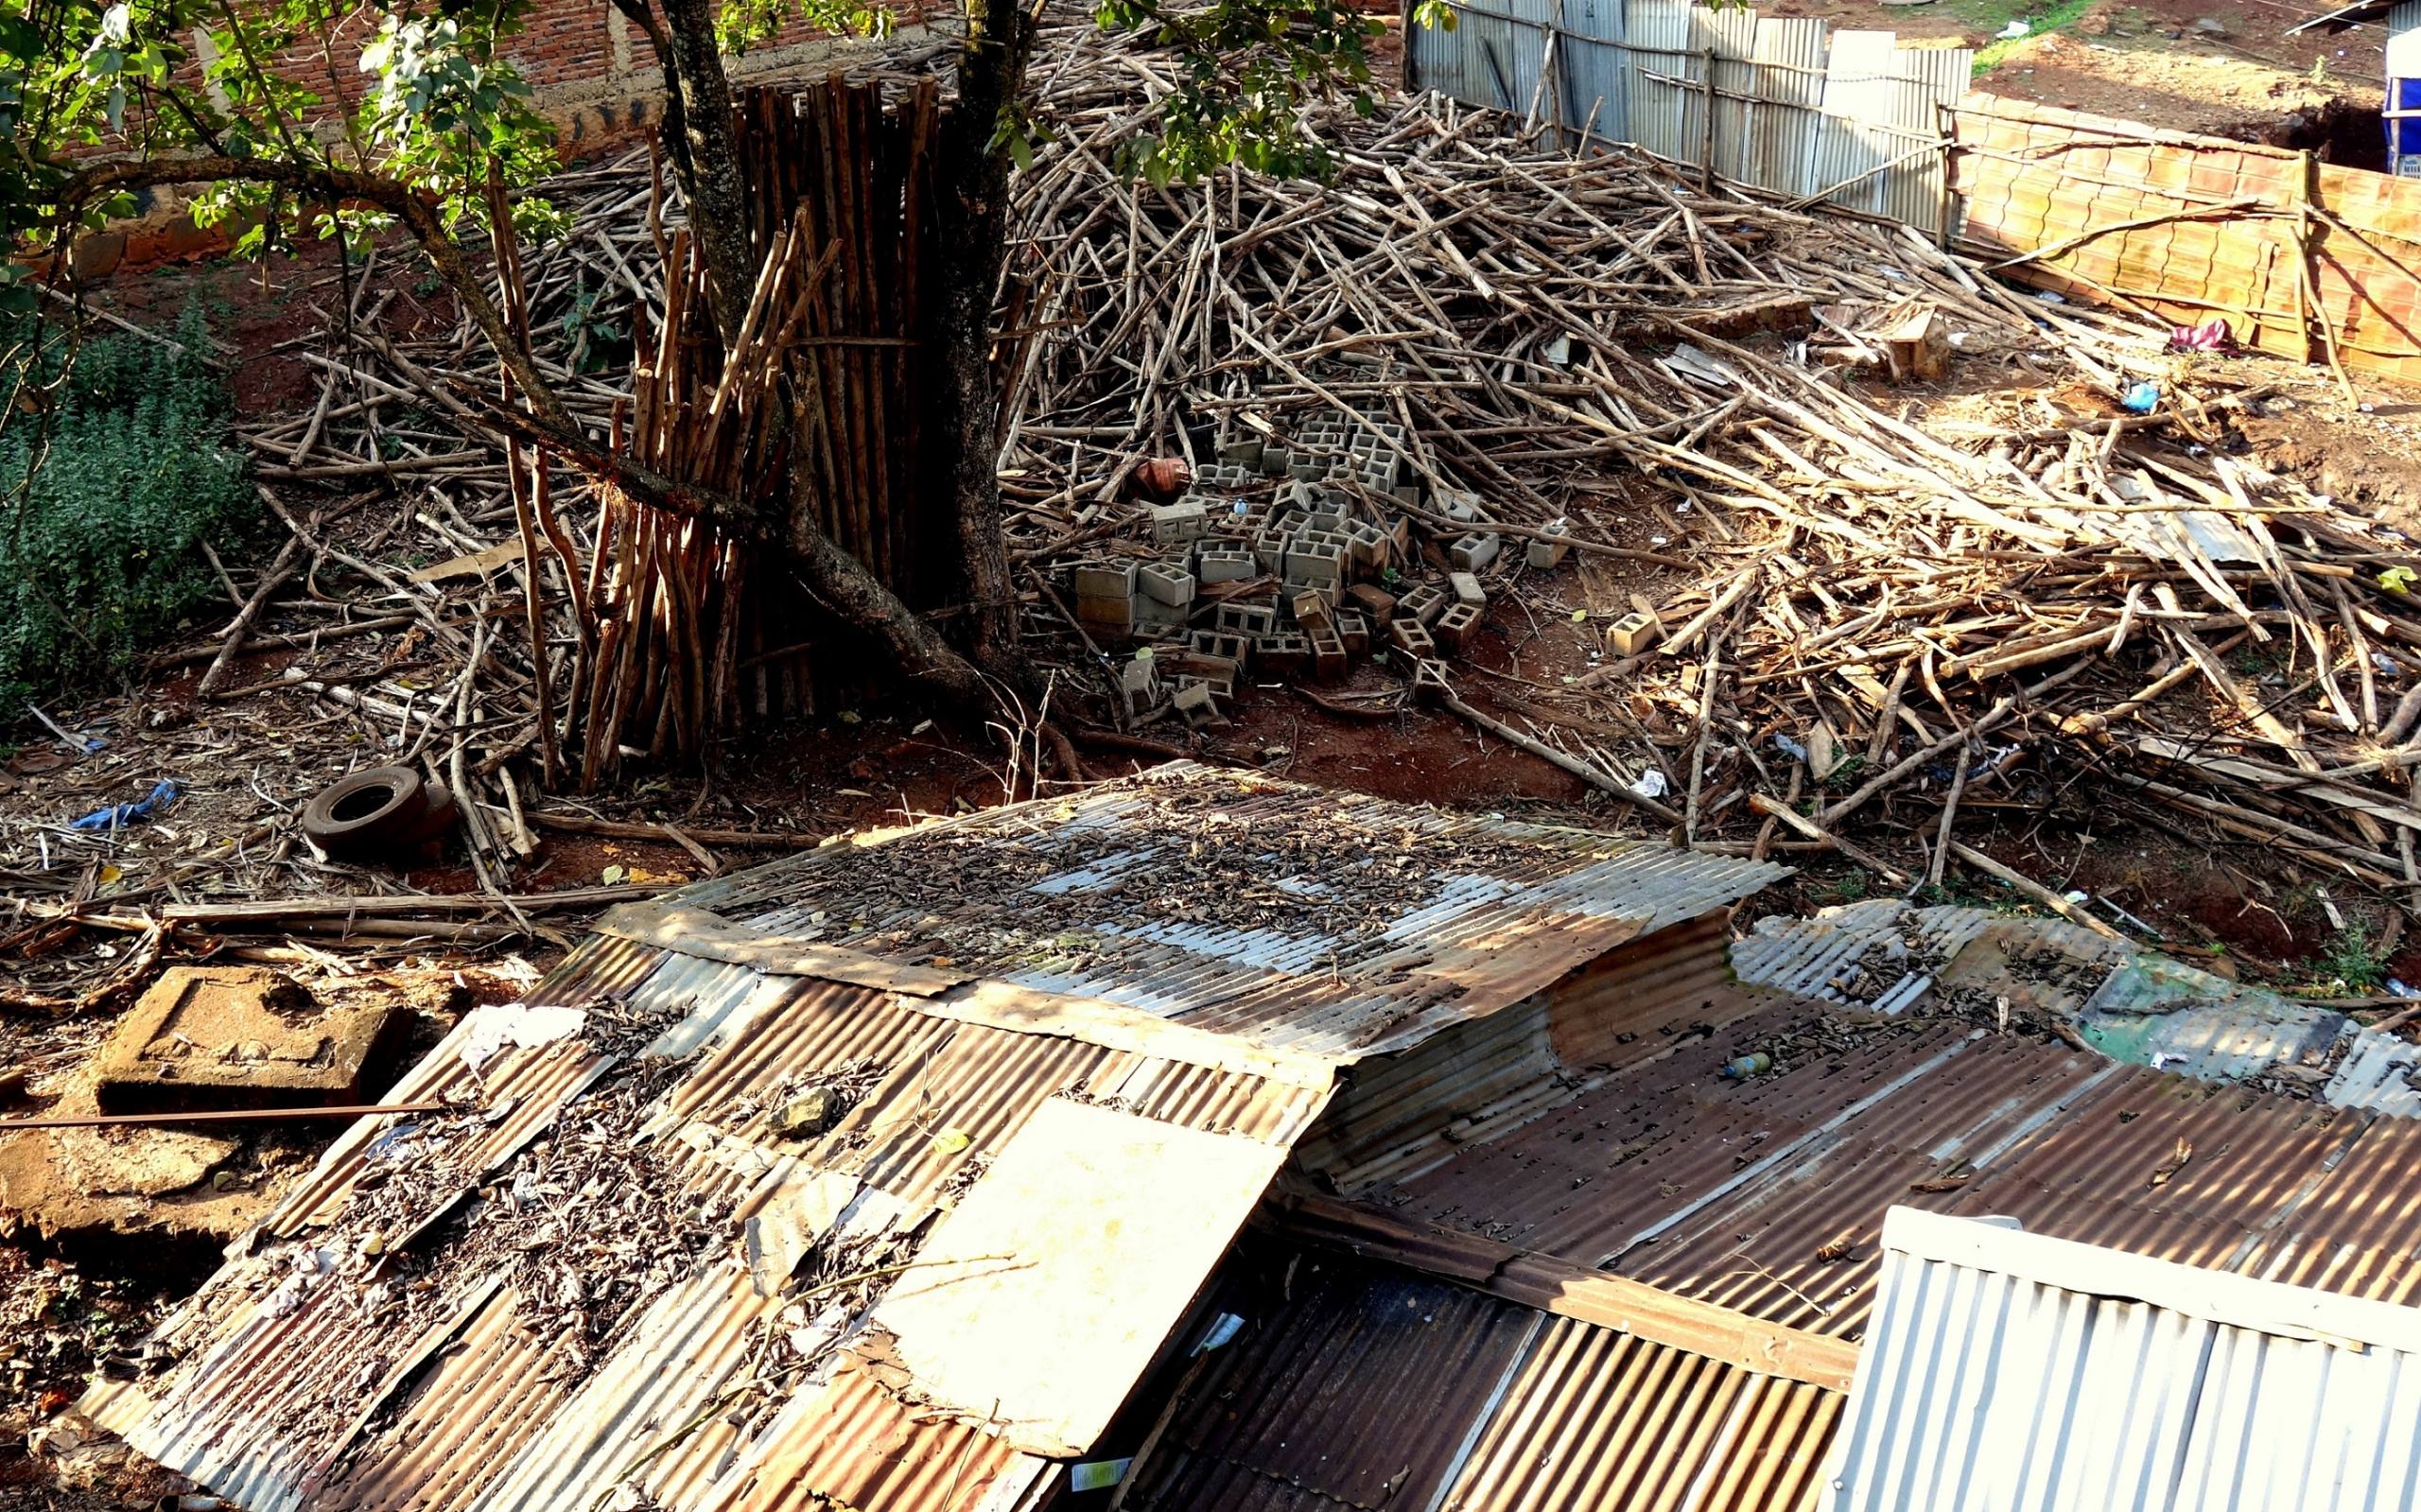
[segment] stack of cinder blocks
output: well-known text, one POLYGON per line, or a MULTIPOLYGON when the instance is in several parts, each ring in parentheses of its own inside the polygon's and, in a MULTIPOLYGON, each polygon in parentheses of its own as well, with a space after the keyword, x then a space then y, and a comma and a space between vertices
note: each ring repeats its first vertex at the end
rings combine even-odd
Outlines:
MULTIPOLYGON (((1450 526, 1438 542, 1452 569, 1442 583, 1425 576, 1409 519, 1386 501, 1418 509, 1424 497, 1420 479, 1407 462, 1409 433, 1392 418, 1332 410, 1301 421, 1284 442, 1248 431, 1222 443, 1215 459, 1196 465, 1187 491, 1173 502, 1147 507, 1152 559, 1078 566, 1073 582, 1078 617, 1097 641, 1158 643, 1156 653, 1122 668, 1119 692, 1140 715, 1165 699, 1196 726, 1219 721, 1246 668, 1271 677, 1341 678, 1354 657, 1388 647, 1409 662, 1422 696, 1435 697, 1444 686, 1438 656, 1467 651, 1482 626, 1488 600, 1480 575, 1503 561, 1507 544, 1478 495, 1457 491, 1437 492, 1423 514, 1450 526)), ((1517 541, 1526 566, 1542 570, 1558 566, 1569 550, 1569 525, 1559 519, 1538 540, 1517 541)), ((1627 621, 1616 641, 1644 639, 1627 621)))

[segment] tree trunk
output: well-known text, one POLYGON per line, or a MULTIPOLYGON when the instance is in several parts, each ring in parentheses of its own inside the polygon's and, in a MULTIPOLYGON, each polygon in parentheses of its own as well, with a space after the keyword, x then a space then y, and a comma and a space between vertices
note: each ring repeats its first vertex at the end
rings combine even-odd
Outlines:
POLYGON ((1006 249, 1009 157, 995 136, 1022 86, 1036 28, 1024 9, 1011 0, 967 0, 966 46, 960 68, 960 100, 943 139, 937 165, 942 230, 941 292, 932 335, 938 379, 939 428, 953 449, 951 480, 968 651, 977 665, 1006 681, 1022 682, 1025 670, 1018 641, 1016 600, 1004 542, 997 465, 1001 403, 992 364, 992 308, 1006 249))
POLYGON ((712 0, 663 0, 671 70, 677 83, 678 112, 668 111, 667 124, 682 130, 681 146, 672 155, 688 203, 689 231, 705 253, 711 312, 726 348, 735 343, 757 281, 763 250, 753 245, 748 188, 743 176, 730 85, 715 38, 712 0))

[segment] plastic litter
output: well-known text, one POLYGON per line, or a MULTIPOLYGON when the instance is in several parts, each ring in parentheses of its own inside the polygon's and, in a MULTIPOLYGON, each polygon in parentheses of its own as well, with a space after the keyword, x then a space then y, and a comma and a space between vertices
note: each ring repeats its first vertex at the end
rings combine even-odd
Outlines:
POLYGON ((2417 989, 2404 982, 2400 979, 2391 978, 2385 982, 2384 986, 2389 993, 2400 999, 2421 999, 2421 989, 2417 989))
POLYGON ((1664 774, 1660 769, 1650 768, 1628 786, 1630 791, 1642 797, 1653 799, 1664 796, 1669 790, 1664 774))
POLYGON ((1243 1328, 1245 1319, 1236 1313, 1223 1312, 1216 1316, 1209 1329, 1190 1353, 1197 1355, 1218 1348, 1231 1341, 1243 1328))
POLYGON ((114 830, 139 820, 154 817, 177 799, 179 791, 173 779, 159 780, 149 794, 140 801, 108 807, 73 821, 68 827, 78 831, 104 831, 114 830))
POLYGON ((2053 290, 2047 289, 2037 290, 2034 296, 2039 302, 2053 304, 2061 304, 2065 303, 2064 296, 2053 290))
POLYGON ((1788 736, 1777 733, 1772 738, 1773 745, 1785 754, 1803 761, 1809 760, 1810 754, 1806 746, 1788 736))
POLYGON ((2029 23, 2022 19, 2012 19, 2002 30, 1995 34, 1996 40, 2014 40, 2030 35, 2031 29, 2029 23))
POLYGON ((2150 414, 2158 405, 2161 394, 2160 386, 2150 380, 2142 380, 2129 386, 2120 396, 2120 404, 2134 413, 2150 414))
POLYGON ((1720 1073, 1726 1079, 1744 1080, 1769 1070, 1772 1065, 1771 1057, 1763 1051, 1736 1057, 1723 1065, 1720 1073))
POLYGON ((2230 352, 2236 349, 2236 343, 2230 329, 2224 320, 2214 320, 2199 325, 2174 327, 2167 343, 2170 351, 2186 351, 2230 352))

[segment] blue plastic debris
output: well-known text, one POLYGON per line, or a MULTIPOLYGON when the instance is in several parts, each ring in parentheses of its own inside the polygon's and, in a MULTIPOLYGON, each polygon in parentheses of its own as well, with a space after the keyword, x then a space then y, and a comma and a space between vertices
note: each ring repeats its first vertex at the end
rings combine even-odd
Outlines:
POLYGON ((79 831, 98 831, 114 830, 138 820, 151 818, 174 802, 180 793, 173 780, 163 778, 157 783, 151 792, 143 800, 105 808, 73 821, 68 827, 79 831))
POLYGON ((2148 379, 2132 384, 2122 393, 2120 401, 2123 407, 2134 413, 2149 414, 2156 408, 2160 398, 2160 390, 2157 384, 2148 379))

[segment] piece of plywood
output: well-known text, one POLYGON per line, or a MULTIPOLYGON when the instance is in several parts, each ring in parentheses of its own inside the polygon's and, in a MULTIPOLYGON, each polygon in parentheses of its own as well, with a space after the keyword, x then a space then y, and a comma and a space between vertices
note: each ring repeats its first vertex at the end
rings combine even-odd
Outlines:
POLYGON ((1250 1139, 1209 1134, 1100 1106, 1054 1098, 1042 1105, 935 1232, 872 1316, 918 1392, 944 1407, 992 1422, 1017 1449, 1054 1458, 1081 1454, 1093 1447, 1182 1316, 1275 1174, 1285 1150, 1250 1139))

